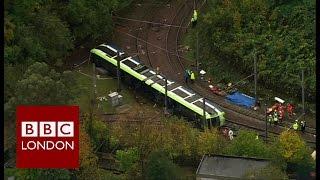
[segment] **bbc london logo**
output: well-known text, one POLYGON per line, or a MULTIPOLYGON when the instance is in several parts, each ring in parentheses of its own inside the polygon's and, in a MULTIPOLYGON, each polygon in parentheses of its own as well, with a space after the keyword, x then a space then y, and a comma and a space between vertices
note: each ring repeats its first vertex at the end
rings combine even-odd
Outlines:
POLYGON ((16 149, 16 164, 17 168, 68 168, 70 169, 79 168, 79 106, 18 106, 16 110, 16 134, 17 138, 16 149))

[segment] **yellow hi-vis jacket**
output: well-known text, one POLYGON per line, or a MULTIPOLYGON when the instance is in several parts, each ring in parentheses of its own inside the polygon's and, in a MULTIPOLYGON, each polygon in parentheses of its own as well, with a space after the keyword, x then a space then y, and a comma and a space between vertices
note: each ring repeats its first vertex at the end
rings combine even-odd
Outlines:
POLYGON ((273 121, 276 122, 278 121, 278 117, 276 116, 274 116, 273 121))
POLYGON ((197 21, 197 11, 195 9, 193 12, 193 17, 194 21, 197 21))
POLYGON ((195 80, 195 75, 192 71, 191 76, 191 80, 195 80))
POLYGON ((296 130, 298 130, 298 123, 296 121, 293 125, 293 129, 296 130))

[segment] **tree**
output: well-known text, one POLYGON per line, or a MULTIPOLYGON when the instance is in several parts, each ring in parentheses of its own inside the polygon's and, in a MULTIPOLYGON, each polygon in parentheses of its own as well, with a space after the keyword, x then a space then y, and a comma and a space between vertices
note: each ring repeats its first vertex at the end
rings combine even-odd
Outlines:
POLYGON ((59 66, 63 66, 63 59, 65 58, 69 51, 73 49, 73 44, 70 31, 67 26, 67 24, 60 19, 56 14, 50 13, 48 9, 42 8, 33 19, 33 24, 37 29, 33 29, 39 39, 41 44, 45 50, 46 58, 41 60, 53 65, 59 66))
POLYGON ((12 17, 9 15, 8 14, 7 10, 5 13, 4 24, 4 34, 5 44, 10 43, 11 41, 14 37, 14 32, 15 26, 12 22, 12 17))
POLYGON ((280 168, 274 165, 268 165, 267 167, 260 169, 255 169, 248 172, 247 171, 243 178, 246 179, 265 179, 276 180, 280 179, 285 180, 289 179, 286 173, 280 168))
POLYGON ((164 180, 177 179, 181 179, 181 170, 175 164, 171 162, 167 155, 163 152, 152 152, 149 157, 146 167, 146 178, 152 180, 164 180))
POLYGON ((249 131, 244 131, 240 130, 238 134, 230 143, 226 148, 224 152, 227 154, 231 155, 240 156, 252 157, 263 158, 269 158, 270 156, 270 152, 268 148, 264 142, 260 139, 256 139, 256 133, 249 131))
POLYGON ((77 82, 75 81, 71 72, 66 71, 62 73, 59 73, 52 69, 50 70, 47 64, 37 62, 30 66, 24 74, 21 80, 18 81, 14 89, 13 95, 5 105, 5 113, 8 117, 7 118, 12 117, 14 112, 17 105, 30 105, 34 104, 41 105, 64 104, 68 104, 72 102, 77 95, 77 82))
POLYGON ((312 152, 307 146, 303 139, 295 132, 293 131, 285 131, 280 134, 280 135, 278 139, 272 146, 272 156, 275 158, 279 159, 283 159, 288 165, 288 170, 297 172, 302 176, 308 176, 309 172, 313 169, 314 165, 314 161, 312 159, 310 155, 312 152))
POLYGON ((93 147, 95 151, 107 151, 109 147, 110 135, 109 129, 105 123, 99 118, 97 117, 93 117, 92 123, 92 127, 91 134, 89 128, 90 128, 90 124, 89 126, 90 121, 89 117, 86 117, 84 121, 84 122, 86 129, 86 130, 90 136, 92 143, 92 147, 93 147))
POLYGON ((120 169, 126 173, 128 173, 131 171, 136 169, 138 165, 139 156, 137 148, 128 148, 130 149, 122 150, 117 150, 116 153, 116 159, 119 161, 120 165, 120 169))
POLYGON ((13 66, 9 64, 4 64, 4 101, 5 103, 9 101, 10 98, 14 96, 15 88, 17 82, 23 77, 23 73, 24 73, 23 67, 19 66, 13 66))
POLYGON ((18 0, 13 2, 12 10, 8 14, 7 23, 8 31, 9 33, 11 20, 15 26, 14 37, 11 44, 6 48, 12 51, 5 52, 5 57, 16 57, 13 59, 9 59, 5 58, 6 62, 13 64, 22 63, 27 64, 36 61, 43 61, 53 65, 62 65, 62 60, 73 47, 73 44, 70 32, 66 23, 62 21, 56 13, 49 8, 54 5, 53 1, 44 3, 44 2, 38 0, 24 1, 18 0), (15 56, 11 55, 13 52, 15 56))
POLYGON ((127 6, 132 2, 129 0, 111 0, 98 1, 92 0, 88 1, 84 0, 72 0, 68 5, 67 10, 67 14, 66 18, 69 24, 76 39, 81 40, 85 40, 83 39, 90 38, 95 39, 103 34, 107 33, 108 36, 111 32, 113 27, 112 15, 112 11, 114 11, 122 8, 127 6))
POLYGON ((161 134, 160 143, 163 145, 159 147, 168 153, 170 157, 174 159, 180 156, 184 158, 189 157, 196 157, 197 155, 198 140, 199 132, 197 129, 193 128, 191 124, 187 122, 183 119, 179 119, 178 117, 172 117, 168 118, 164 118, 160 120, 164 123, 164 127, 161 128, 159 133, 161 134))
POLYGON ((101 179, 99 172, 98 160, 97 156, 93 153, 93 149, 91 143, 90 138, 86 132, 84 127, 82 126, 79 132, 80 132, 79 137, 79 151, 80 168, 75 173, 78 179, 88 179, 89 176, 90 178, 91 179, 101 179))
POLYGON ((198 137, 198 146, 197 153, 200 157, 201 156, 204 154, 214 154, 219 153, 222 148, 222 140, 219 134, 219 130, 218 132, 217 129, 214 129, 210 130, 206 129, 205 131, 200 133, 198 137))
POLYGON ((204 67, 208 67, 207 71, 212 73, 215 81, 238 81, 233 79, 229 72, 233 70, 234 64, 237 64, 236 73, 243 74, 251 74, 253 67, 253 49, 257 51, 259 79, 266 87, 274 87, 273 90, 278 88, 290 95, 296 95, 300 90, 300 79, 297 75, 301 74, 301 70, 304 69, 306 76, 306 90, 311 103, 315 98, 315 48, 315 0, 307 1, 293 1, 263 0, 259 1, 237 0, 231 1, 219 0, 209 2, 209 10, 203 15, 199 17, 199 22, 196 29, 190 31, 190 35, 188 45, 195 49, 197 33, 199 34, 199 42, 202 42, 199 48, 200 58, 204 67), (225 72, 226 67, 229 71, 225 72))
POLYGON ((71 179, 71 174, 68 170, 62 169, 44 169, 46 170, 38 169, 21 169, 15 174, 17 175, 17 179, 34 180, 40 180, 44 179, 53 180, 57 179, 66 180, 71 179))

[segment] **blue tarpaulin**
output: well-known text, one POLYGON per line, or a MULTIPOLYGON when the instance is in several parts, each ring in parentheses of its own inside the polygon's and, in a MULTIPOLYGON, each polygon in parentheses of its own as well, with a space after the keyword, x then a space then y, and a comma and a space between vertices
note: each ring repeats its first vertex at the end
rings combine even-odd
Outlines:
POLYGON ((231 94, 226 97, 229 102, 237 105, 243 106, 247 108, 250 108, 254 106, 255 102, 255 98, 249 96, 244 94, 237 91, 231 94))

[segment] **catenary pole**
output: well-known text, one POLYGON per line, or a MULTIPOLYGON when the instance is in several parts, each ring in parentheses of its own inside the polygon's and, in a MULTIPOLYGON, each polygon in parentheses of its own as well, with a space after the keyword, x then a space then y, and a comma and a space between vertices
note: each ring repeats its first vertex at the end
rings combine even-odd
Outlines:
POLYGON ((197 32, 197 42, 196 57, 196 70, 198 74, 199 71, 199 39, 198 30, 197 32))
POLYGON ((165 114, 167 114, 168 110, 167 112, 168 108, 167 105, 168 107, 167 100, 167 79, 165 76, 165 114))
POLYGON ((265 142, 267 142, 268 132, 268 128, 267 115, 268 117, 267 112, 267 104, 265 104, 265 142))
POLYGON ((121 53, 117 52, 117 76, 118 90, 117 88, 118 94, 121 90, 120 81, 120 63, 121 57, 120 59, 120 54, 121 53))
POLYGON ((91 110, 90 117, 89 130, 89 134, 92 135, 92 131, 93 117, 95 107, 96 93, 96 70, 95 72, 96 68, 95 63, 91 63, 93 64, 92 68, 93 66, 93 77, 92 75, 93 81, 93 97, 91 103, 91 110))
POLYGON ((256 50, 254 50, 254 87, 255 101, 255 105, 257 102, 257 57, 256 50))
POLYGON ((205 105, 205 97, 203 97, 203 123, 204 121, 203 125, 204 123, 204 128, 206 128, 206 124, 207 124, 206 120, 206 116, 205 105))
POLYGON ((305 98, 304 83, 304 71, 302 68, 301 74, 302 78, 301 76, 302 80, 301 80, 302 94, 302 104, 303 108, 302 106, 303 110, 303 116, 305 113, 305 98))

